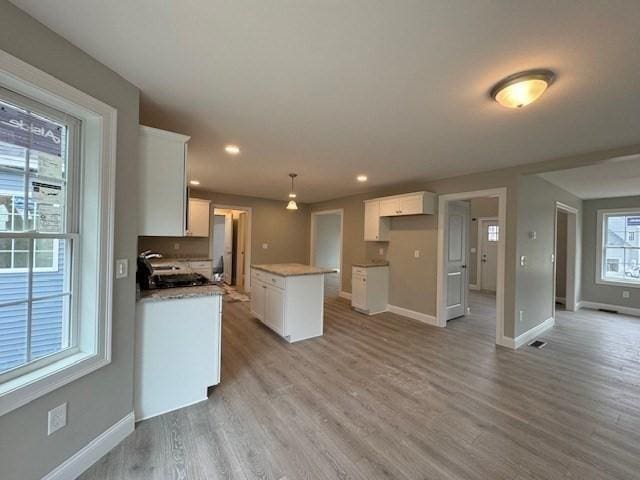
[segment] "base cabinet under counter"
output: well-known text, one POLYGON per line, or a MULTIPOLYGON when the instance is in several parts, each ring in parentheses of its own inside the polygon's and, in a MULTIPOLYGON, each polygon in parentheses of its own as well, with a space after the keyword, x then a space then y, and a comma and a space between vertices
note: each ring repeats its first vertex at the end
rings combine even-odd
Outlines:
POLYGON ((269 273, 252 267, 251 276, 251 314, 265 325, 291 343, 323 335, 324 278, 323 274, 291 276, 286 277, 269 273))

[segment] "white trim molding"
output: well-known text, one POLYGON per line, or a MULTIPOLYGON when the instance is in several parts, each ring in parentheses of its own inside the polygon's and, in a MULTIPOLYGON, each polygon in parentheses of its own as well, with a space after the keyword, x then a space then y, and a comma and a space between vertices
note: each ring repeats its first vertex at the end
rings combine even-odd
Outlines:
POLYGON ((534 327, 525 332, 514 339, 509 338, 505 338, 506 342, 503 346, 507 346, 511 348, 517 349, 524 345, 529 343, 535 339, 535 338, 551 328, 555 325, 555 319, 551 317, 534 327))
POLYGON ((351 300, 352 296, 353 295, 349 292, 344 291, 340 291, 339 293, 339 297, 349 300, 351 300))
POLYGON ((134 413, 131 412, 93 440, 84 447, 42 478, 42 480, 74 480, 78 477, 110 451, 134 431, 135 420, 134 413))
POLYGON ((434 326, 438 326, 436 319, 436 317, 420 312, 415 311, 401 307, 388 304, 388 311, 392 313, 396 314, 416 320, 426 324, 434 326))
POLYGON ((589 301, 584 301, 584 300, 579 303, 579 309, 586 309, 597 310, 601 309, 617 311, 620 315, 621 314, 640 317, 640 308, 629 307, 589 301))
POLYGON ((507 204, 507 187, 439 195, 438 202, 438 212, 437 285, 437 303, 436 324, 440 327, 446 327, 446 263, 445 248, 446 222, 449 202, 454 201, 486 197, 497 197, 499 201, 498 221, 500 232, 498 246, 497 265, 496 300, 496 344, 501 345, 508 343, 504 334, 505 297, 506 257, 506 241, 507 231, 506 226, 507 204))
POLYGON ((607 285, 628 288, 640 288, 640 283, 629 282, 608 279, 603 276, 603 265, 606 260, 603 256, 605 237, 606 233, 604 230, 605 217, 612 215, 620 215, 631 214, 640 212, 640 208, 619 208, 615 209, 597 209, 597 223, 596 234, 597 238, 596 263, 596 274, 595 283, 599 285, 607 285))

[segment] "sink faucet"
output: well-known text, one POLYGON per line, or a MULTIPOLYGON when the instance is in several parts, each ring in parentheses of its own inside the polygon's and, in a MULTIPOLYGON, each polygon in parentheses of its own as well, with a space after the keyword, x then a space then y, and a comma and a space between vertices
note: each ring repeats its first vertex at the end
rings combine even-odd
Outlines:
POLYGON ((159 259, 163 258, 163 255, 159 253, 152 252, 151 250, 147 250, 142 252, 141 252, 139 256, 144 258, 148 260, 151 259, 157 258, 159 259))

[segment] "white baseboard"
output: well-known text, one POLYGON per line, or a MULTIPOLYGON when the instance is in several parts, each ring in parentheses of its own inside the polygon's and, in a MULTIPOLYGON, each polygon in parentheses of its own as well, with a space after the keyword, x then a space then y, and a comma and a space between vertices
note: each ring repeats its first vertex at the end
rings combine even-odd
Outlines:
POLYGON ((339 292, 339 297, 344 298, 348 300, 351 300, 352 296, 352 294, 348 292, 342 291, 339 292))
POLYGON ((469 284, 468 286, 470 290, 480 290, 480 286, 476 284, 469 284))
POLYGON ((97 437, 79 451, 49 473, 41 480, 74 480, 127 437, 127 436, 134 431, 134 413, 132 412, 126 416, 97 437))
POLYGON ((512 340, 515 346, 511 347, 516 349, 532 341, 539 335, 554 326, 555 322, 555 318, 551 317, 512 340))
POLYGON ((601 309, 614 310, 622 314, 640 317, 640 309, 636 308, 616 305, 587 301, 581 301, 578 305, 578 309, 583 308, 596 310, 601 309))
POLYGON ((393 313, 413 319, 430 325, 437 326, 437 321, 435 317, 430 315, 400 307, 392 305, 388 305, 388 311, 393 313))

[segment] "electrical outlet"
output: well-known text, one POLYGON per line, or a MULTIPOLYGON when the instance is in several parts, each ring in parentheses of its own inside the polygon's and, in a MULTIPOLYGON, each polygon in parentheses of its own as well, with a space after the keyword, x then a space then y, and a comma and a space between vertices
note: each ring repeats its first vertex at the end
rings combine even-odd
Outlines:
POLYGON ((625 291, 622 292, 622 297, 626 299, 630 298, 630 292, 625 290, 625 291))
POLYGON ((415 250, 414 253, 414 258, 419 258, 421 253, 420 250, 415 250))
POLYGON ((67 412, 67 404, 66 402, 58 406, 48 412, 48 435, 52 434, 58 430, 66 426, 67 412))
POLYGON ((263 243, 262 245, 262 249, 266 249, 264 250, 268 249, 268 243, 263 243))
POLYGON ((519 321, 522 322, 523 322, 525 317, 525 313, 524 310, 520 310, 519 313, 519 321))
POLYGON ((379 248, 379 252, 378 250, 380 256, 384 255, 384 248, 379 248))
POLYGON ((128 275, 128 260, 126 259, 119 259, 117 260, 116 261, 116 279, 126 278, 128 275))
POLYGON ((180 244, 178 243, 174 243, 173 247, 175 251, 176 250, 179 250, 180 248, 180 244))

